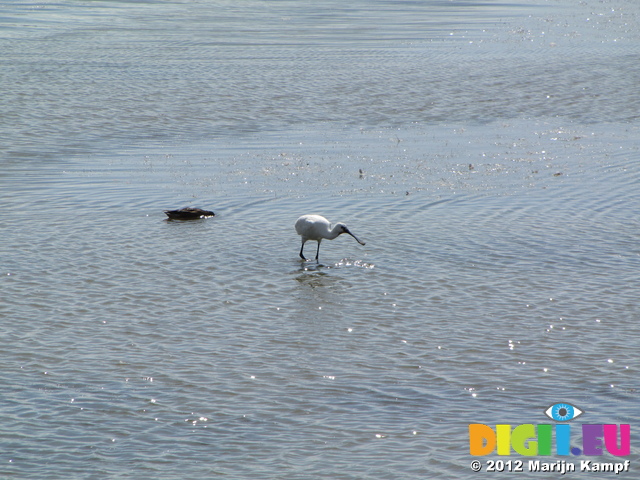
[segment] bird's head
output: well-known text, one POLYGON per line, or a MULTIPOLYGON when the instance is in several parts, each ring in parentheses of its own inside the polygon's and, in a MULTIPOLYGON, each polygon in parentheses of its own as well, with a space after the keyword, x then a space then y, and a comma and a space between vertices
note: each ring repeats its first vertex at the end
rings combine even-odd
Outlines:
POLYGON ((348 228, 345 224, 341 223, 340 223, 336 225, 338 225, 340 229, 340 234, 345 233, 353 237, 356 241, 362 245, 365 245, 365 242, 363 242, 356 237, 348 228))

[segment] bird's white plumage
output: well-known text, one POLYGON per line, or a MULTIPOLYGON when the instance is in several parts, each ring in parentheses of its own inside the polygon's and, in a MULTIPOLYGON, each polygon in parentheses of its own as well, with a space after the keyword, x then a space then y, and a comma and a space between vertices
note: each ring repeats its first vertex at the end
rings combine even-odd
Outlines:
POLYGON ((331 234, 331 224, 327 219, 319 215, 303 215, 296 221, 295 228, 297 233, 303 237, 303 241, 310 240, 318 240, 324 238, 328 238, 331 234))
POLYGON ((313 215, 303 215, 296 221, 295 226, 296 232, 301 236, 302 242, 302 246, 300 252, 300 257, 306 259, 303 254, 304 243, 309 240, 313 240, 318 242, 318 249, 316 255, 316 260, 318 259, 319 249, 322 239, 334 239, 343 233, 349 234, 362 245, 366 244, 361 241, 342 223, 337 223, 332 227, 331 223, 323 216, 313 215))

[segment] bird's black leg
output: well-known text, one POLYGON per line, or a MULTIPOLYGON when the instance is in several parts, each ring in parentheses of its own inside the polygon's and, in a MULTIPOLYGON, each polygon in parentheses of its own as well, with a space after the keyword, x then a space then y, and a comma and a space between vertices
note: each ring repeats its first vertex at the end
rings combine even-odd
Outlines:
POLYGON ((306 259, 303 254, 304 243, 302 243, 301 249, 299 254, 302 259, 305 260, 306 260, 306 259))
POLYGON ((316 256, 315 258, 317 262, 318 260, 319 255, 320 241, 318 241, 318 244, 316 256))

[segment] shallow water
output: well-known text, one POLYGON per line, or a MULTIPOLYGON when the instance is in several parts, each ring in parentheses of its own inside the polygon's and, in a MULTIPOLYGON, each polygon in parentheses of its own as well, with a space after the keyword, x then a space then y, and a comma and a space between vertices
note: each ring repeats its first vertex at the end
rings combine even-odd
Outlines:
POLYGON ((3 62, 0 184, 1 380, 0 475, 9 478, 470 478, 469 423, 549 423, 541 412, 552 403, 569 402, 585 410, 584 423, 632 424, 632 468, 638 461, 637 414, 639 230, 638 7, 630 2, 603 3, 377 2, 375 10, 362 3, 314 5, 285 2, 5 4, 0 37, 3 62), (366 247, 345 236, 322 243, 319 262, 300 262, 294 220, 307 212, 346 222, 366 247), (214 209, 217 217, 191 222, 166 221, 161 210, 188 205, 214 209))

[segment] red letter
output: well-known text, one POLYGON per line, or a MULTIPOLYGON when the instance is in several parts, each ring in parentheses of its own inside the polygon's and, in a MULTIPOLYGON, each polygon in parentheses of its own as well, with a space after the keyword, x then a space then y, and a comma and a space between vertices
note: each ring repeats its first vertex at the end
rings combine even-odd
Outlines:
POLYGON ((620 424, 620 449, 617 445, 617 425, 613 424, 606 424, 603 426, 604 430, 604 438, 607 451, 614 456, 626 456, 630 454, 630 424, 620 424))

